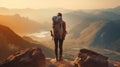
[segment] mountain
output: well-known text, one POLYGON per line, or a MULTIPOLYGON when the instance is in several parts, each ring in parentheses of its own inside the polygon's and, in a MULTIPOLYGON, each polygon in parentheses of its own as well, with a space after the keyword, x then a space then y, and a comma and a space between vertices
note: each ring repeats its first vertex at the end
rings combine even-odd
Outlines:
MULTIPOLYGON (((28 9, 30 8, 22 9, 10 9, 2 7, 1 6, 0 11, 1 16, 0 18, 2 18, 1 22, 3 25, 3 23, 15 31, 15 32, 20 33, 30 33, 39 32, 45 30, 51 30, 48 28, 51 28, 51 21, 52 23, 51 17, 55 15, 59 12, 63 13, 63 17, 64 19, 67 23, 67 29, 71 30, 70 29, 72 28, 73 30, 75 26, 83 27, 78 29, 82 29, 89 25, 91 22, 100 21, 101 19, 104 20, 118 20, 120 15, 119 14, 119 7, 108 9, 91 10, 77 10, 61 9, 62 8, 54 9, 28 9), (11 21, 11 23, 9 22, 7 21, 11 21)), ((69 31, 73 33, 75 32, 69 31)))
POLYGON ((0 16, 1 16, 0 18, 4 17, 3 20, 4 18, 5 22, 1 22, 2 24, 4 23, 8 23, 4 25, 6 25, 15 31, 15 32, 25 34, 23 33, 28 33, 26 34, 31 33, 40 32, 45 30, 46 32, 46 30, 49 31, 51 27, 51 25, 52 19, 51 21, 52 16, 58 15, 57 14, 58 12, 62 12, 63 14, 73 11, 73 10, 58 8, 38 9, 32 9, 28 8, 24 9, 10 9, 2 7, 0 7, 0 16), (11 23, 9 22, 6 21, 11 21, 11 23))
POLYGON ((0 15, 1 20, 0 18, 0 24, 4 25, 9 27, 17 33, 21 34, 25 34, 39 32, 43 30, 46 30, 50 28, 48 28, 50 25, 40 23, 33 20, 30 20, 30 19, 26 17, 22 17, 18 14, 14 15, 0 15))
POLYGON ((46 56, 50 56, 51 57, 52 56, 53 58, 52 50, 40 44, 32 43, 24 39, 17 34, 9 28, 6 26, 0 25, 0 58, 4 59, 9 55, 15 53, 15 52, 20 50, 23 49, 37 46, 42 48, 40 49, 43 49, 43 53, 44 51, 46 56), (48 52, 50 53, 47 53, 48 52))
POLYGON ((100 47, 112 50, 120 52, 120 47, 119 49, 120 43, 119 45, 120 41, 120 25, 119 20, 117 21, 112 21, 108 23, 107 23, 97 32, 94 40, 91 44, 91 46, 95 47, 99 47, 100 49, 100 47))
POLYGON ((34 44, 36 47, 40 47, 43 51, 44 55, 47 57, 53 58, 54 57, 53 53, 53 49, 49 48, 51 47, 46 46, 46 44, 39 42, 35 40, 30 37, 26 36, 23 36, 22 38, 27 41, 34 44))
POLYGON ((120 15, 120 6, 117 7, 104 10, 106 11, 113 12, 119 15, 120 15))
POLYGON ((106 9, 107 10, 101 10, 103 9, 99 10, 91 10, 93 11, 88 10, 88 12, 84 10, 80 10, 71 12, 64 14, 64 18, 68 24, 68 28, 70 28, 70 33, 72 33, 73 37, 74 38, 79 38, 80 34, 80 32, 81 32, 86 28, 92 23, 97 22, 99 23, 99 21, 105 22, 106 23, 110 21, 115 21, 120 19, 120 15, 115 13, 116 12, 112 12, 106 9))
MULTIPOLYGON (((88 25, 85 29, 81 30, 80 34, 77 36, 79 36, 76 40, 77 43, 81 45, 79 46, 88 47, 89 47, 92 42, 93 41, 94 41, 96 34, 105 24, 103 21, 99 21, 92 23, 88 25)), ((79 31, 80 31, 80 30, 79 29, 79 31)))
POLYGON ((36 21, 47 22, 49 21, 49 23, 51 19, 48 19, 51 17, 55 15, 59 12, 66 13, 74 10, 65 9, 59 8, 53 8, 39 9, 32 9, 28 8, 24 9, 10 9, 2 7, 0 7, 0 14, 3 15, 9 15, 20 14, 21 16, 28 17, 31 19, 36 21))
MULTIPOLYGON (((119 25, 120 25, 119 23, 120 15, 114 12, 115 11, 110 11, 110 9, 102 9, 104 10, 100 9, 102 10, 98 10, 88 11, 89 12, 81 10, 80 10, 67 13, 65 15, 67 21, 72 21, 70 22, 72 27, 73 24, 73 26, 70 30, 71 33, 73 38, 78 39, 78 41, 82 41, 81 43, 83 44, 85 40, 86 42, 84 43, 90 43, 87 45, 93 44, 92 41, 97 42, 96 40, 101 41, 98 39, 94 38, 98 35, 99 31, 105 32, 109 32, 108 31, 110 32, 103 37, 108 37, 110 38, 107 38, 109 42, 108 44, 107 42, 107 45, 113 42, 112 40, 116 40, 117 43, 120 43, 118 42, 120 37, 119 38, 119 29, 120 31, 119 25), (112 35, 113 35, 115 36, 113 36, 111 38, 111 36, 112 35), (109 33, 111 35, 110 35, 109 37, 109 33), (115 33, 113 34, 112 34, 111 33, 115 33), (90 41, 91 43, 88 42, 90 41), (118 32, 116 32, 117 30, 118 32), (109 29, 108 28, 109 26, 109 29), (103 31, 104 30, 106 31, 103 31)), ((114 10, 118 9, 116 10, 120 11, 119 8, 119 7, 111 9, 114 10)), ((104 39, 104 38, 102 39, 100 39, 104 41, 104 39)), ((101 44, 99 43, 101 42, 97 43, 97 44, 101 44)))
POLYGON ((73 37, 76 38, 77 38, 77 43, 81 45, 81 46, 83 45, 85 47, 90 47, 88 46, 96 47, 101 48, 99 47, 112 50, 120 52, 119 51, 120 47, 119 49, 120 43, 119 45, 120 41, 120 34, 119 36, 120 32, 120 27, 119 27, 120 25, 119 20, 109 21, 110 20, 106 21, 105 21, 101 19, 103 21, 99 21, 93 22, 87 25, 86 23, 87 26, 83 27, 85 25, 80 24, 75 26, 71 31, 73 32, 73 37))
POLYGON ((11 52, 15 52, 16 50, 21 49, 20 47, 22 47, 23 50, 25 48, 29 46, 29 47, 32 47, 32 44, 24 40, 21 37, 14 33, 10 28, 7 27, 2 25, 0 25, 0 50, 1 52, 0 52, 1 53, 1 56, 6 57, 6 55, 8 55, 11 54, 11 52), (11 51, 9 52, 9 51, 11 51))
POLYGON ((99 52, 104 55, 109 57, 109 60, 115 61, 119 61, 120 53, 120 47, 119 49, 120 45, 120 32, 119 34, 120 30, 120 21, 119 23, 120 16, 118 12, 120 11, 119 9, 120 7, 116 7, 118 8, 104 9, 95 10, 91 10, 85 11, 87 10, 82 11, 84 10, 79 10, 71 12, 64 14, 64 17, 67 23, 69 23, 69 27, 70 29, 69 33, 72 35, 68 38, 74 40, 76 41, 74 41, 76 45, 75 45, 71 47, 71 50, 75 50, 77 51, 79 49, 83 48, 87 48, 95 50, 95 51, 99 52), (78 47, 74 47, 77 45, 79 45, 78 47), (94 47, 96 49, 93 49, 94 47), (116 10, 118 11, 115 11, 116 10))
MULTIPOLYGON (((68 21, 68 23, 74 23, 75 24, 82 23, 85 22, 83 23, 89 22, 100 21, 101 19, 104 20, 119 20, 120 15, 116 13, 114 12, 116 11, 111 11, 108 9, 100 9, 98 10, 78 10, 66 13, 63 15, 66 21, 68 21)), ((117 8, 112 9, 114 10, 117 8)), ((119 11, 120 11, 120 10, 119 9, 119 11)))

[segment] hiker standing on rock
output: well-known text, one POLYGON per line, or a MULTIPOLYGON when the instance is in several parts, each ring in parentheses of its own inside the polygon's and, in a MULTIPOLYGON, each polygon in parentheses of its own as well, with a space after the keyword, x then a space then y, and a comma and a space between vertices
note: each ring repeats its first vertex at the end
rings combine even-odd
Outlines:
POLYGON ((51 37, 52 35, 55 45, 55 51, 56 61, 61 61, 62 59, 62 55, 63 49, 62 45, 63 47, 63 42, 65 38, 67 32, 66 31, 66 25, 65 21, 63 21, 62 17, 62 13, 58 13, 57 16, 53 16, 52 19, 53 23, 52 24, 51 37), (58 46, 59 48, 59 56, 58 53, 58 46))

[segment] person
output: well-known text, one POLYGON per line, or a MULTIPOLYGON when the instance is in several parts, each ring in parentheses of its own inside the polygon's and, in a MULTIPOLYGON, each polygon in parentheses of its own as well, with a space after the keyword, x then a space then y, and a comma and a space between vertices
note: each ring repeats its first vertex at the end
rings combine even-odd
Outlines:
POLYGON ((55 47, 55 53, 56 61, 61 61, 62 60, 63 46, 63 41, 65 40, 66 32, 67 34, 66 29, 66 25, 65 21, 63 21, 62 17, 62 13, 58 13, 57 16, 53 16, 52 19, 53 22, 52 25, 51 35, 54 41, 55 47), (59 48, 59 57, 58 54, 58 46, 59 48))

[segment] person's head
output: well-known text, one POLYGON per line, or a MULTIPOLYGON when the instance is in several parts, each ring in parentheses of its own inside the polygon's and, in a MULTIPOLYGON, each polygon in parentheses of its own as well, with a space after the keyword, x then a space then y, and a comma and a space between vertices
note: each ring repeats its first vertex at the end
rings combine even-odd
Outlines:
POLYGON ((62 13, 58 13, 57 16, 61 16, 62 18, 62 13))

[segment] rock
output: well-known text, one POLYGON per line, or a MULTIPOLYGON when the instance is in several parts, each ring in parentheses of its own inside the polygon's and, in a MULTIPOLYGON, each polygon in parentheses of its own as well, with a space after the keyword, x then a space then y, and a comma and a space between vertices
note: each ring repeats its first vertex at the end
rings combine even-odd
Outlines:
POLYGON ((7 59, 0 67, 45 67, 45 58, 44 54, 43 54, 41 49, 39 48, 27 48, 29 49, 22 50, 16 53, 17 54, 10 55, 7 59))
POLYGON ((67 60, 68 59, 64 59, 61 61, 56 61, 56 59, 49 58, 45 58, 44 54, 43 54, 41 49, 39 48, 28 48, 23 50, 22 50, 14 54, 9 56, 5 61, 4 63, 0 64, 0 67, 120 67, 120 62, 112 63, 114 62, 110 62, 106 61, 108 60, 108 57, 102 55, 92 51, 85 49, 81 49, 79 54, 77 58, 73 61, 67 60))
POLYGON ((117 62, 115 63, 114 64, 115 67, 120 67, 120 62, 117 62))
POLYGON ((109 63, 108 67, 115 67, 113 62, 109 62, 109 63))
POLYGON ((56 59, 46 58, 46 64, 47 66, 45 67, 74 67, 74 66, 73 62, 66 59, 61 60, 63 61, 58 61, 57 63, 56 59))
POLYGON ((78 56, 74 61, 75 67, 108 67, 108 62, 107 59, 109 58, 102 55, 87 49, 81 49, 79 55, 78 56))

